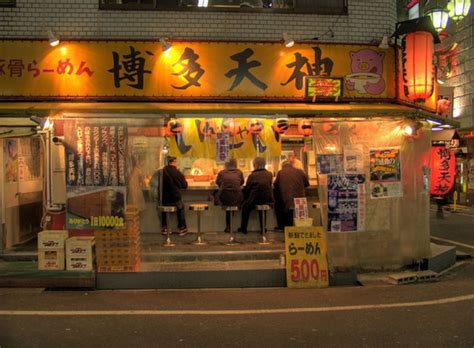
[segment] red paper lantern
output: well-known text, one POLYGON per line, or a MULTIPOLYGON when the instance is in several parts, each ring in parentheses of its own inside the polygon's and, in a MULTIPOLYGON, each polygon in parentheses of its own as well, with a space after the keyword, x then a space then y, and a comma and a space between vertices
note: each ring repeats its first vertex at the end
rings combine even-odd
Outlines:
POLYGON ((433 94, 434 86, 434 75, 433 64, 434 50, 433 35, 425 31, 417 31, 419 32, 408 33, 405 38, 404 47, 403 71, 404 89, 405 95, 411 100, 417 102, 423 101, 428 98, 433 94))
POLYGON ((431 183, 430 192, 434 195, 445 195, 452 189, 455 181, 455 156, 453 150, 442 146, 433 146, 431 154, 431 183))
POLYGON ((302 119, 298 124, 298 132, 299 134, 304 136, 308 136, 312 135, 312 129, 311 120, 307 119, 302 119))

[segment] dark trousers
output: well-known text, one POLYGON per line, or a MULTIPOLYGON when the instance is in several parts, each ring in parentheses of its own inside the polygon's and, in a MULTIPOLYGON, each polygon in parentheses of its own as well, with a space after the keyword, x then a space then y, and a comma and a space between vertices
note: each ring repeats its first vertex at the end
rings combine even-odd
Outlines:
MULTIPOLYGON (((248 223, 251 211, 255 208, 255 205, 251 204, 247 204, 245 202, 242 206, 242 211, 241 226, 241 230, 246 231, 247 231, 248 223)), ((262 215, 260 212, 259 217, 260 224, 260 228, 262 231, 263 224, 262 215)), ((266 210, 262 213, 265 214, 265 218, 266 216, 266 210)))
MULTIPOLYGON (((178 228, 181 229, 186 228, 185 213, 184 205, 182 201, 177 201, 179 202, 169 204, 165 204, 163 205, 170 206, 176 206, 177 210, 178 228)), ((167 218, 166 213, 162 212, 161 217, 161 222, 162 228, 167 226, 167 218)))
POLYGON ((282 229, 283 230, 285 226, 293 226, 294 210, 292 209, 288 209, 281 206, 275 206, 275 210, 278 228, 282 229))

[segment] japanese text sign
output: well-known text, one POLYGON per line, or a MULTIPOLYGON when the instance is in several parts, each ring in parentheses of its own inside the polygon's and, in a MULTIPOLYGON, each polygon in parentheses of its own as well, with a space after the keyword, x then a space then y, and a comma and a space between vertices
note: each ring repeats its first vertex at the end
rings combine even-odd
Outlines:
POLYGON ((329 274, 327 258, 327 250, 326 235, 324 229, 320 227, 285 227, 285 234, 286 266, 287 282, 287 286, 291 288, 324 288, 329 286, 329 274))
POLYGON ((436 195, 443 195, 448 193, 452 188, 454 184, 455 178, 455 158, 453 150, 445 147, 439 146, 433 146, 431 153, 431 194, 436 195))
POLYGON ((170 50, 164 52, 158 41, 62 41, 58 47, 50 47, 45 41, 5 40, 0 42, 0 97, 5 99, 17 97, 34 98, 101 98, 128 99, 142 97, 149 99, 170 98, 270 98, 305 99, 304 79, 309 76, 331 78, 330 80, 312 80, 325 95, 339 94, 344 89, 343 96, 351 98, 395 98, 394 54, 390 51, 383 53, 376 47, 363 45, 323 44, 300 44, 288 49, 277 43, 175 42, 170 50), (364 81, 361 76, 370 71, 372 78, 364 81))

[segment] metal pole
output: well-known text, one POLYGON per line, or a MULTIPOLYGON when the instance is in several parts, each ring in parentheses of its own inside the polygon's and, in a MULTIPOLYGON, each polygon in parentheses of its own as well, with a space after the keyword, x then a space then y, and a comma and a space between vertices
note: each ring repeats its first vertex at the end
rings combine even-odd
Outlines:
POLYGON ((167 222, 167 238, 165 243, 164 244, 165 247, 171 247, 175 246, 175 244, 171 242, 171 238, 170 237, 171 233, 170 226, 170 216, 169 212, 166 212, 167 222))

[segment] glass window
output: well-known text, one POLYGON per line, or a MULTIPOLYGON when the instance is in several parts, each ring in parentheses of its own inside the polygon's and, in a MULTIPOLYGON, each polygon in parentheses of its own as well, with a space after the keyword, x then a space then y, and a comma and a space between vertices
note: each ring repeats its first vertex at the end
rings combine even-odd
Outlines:
POLYGON ((100 0, 100 8, 105 9, 136 9, 179 10, 236 11, 272 11, 283 12, 304 13, 327 14, 331 15, 338 14, 347 14, 347 0, 100 0))

